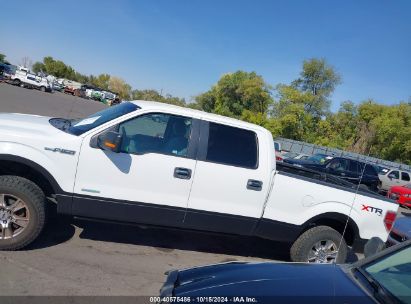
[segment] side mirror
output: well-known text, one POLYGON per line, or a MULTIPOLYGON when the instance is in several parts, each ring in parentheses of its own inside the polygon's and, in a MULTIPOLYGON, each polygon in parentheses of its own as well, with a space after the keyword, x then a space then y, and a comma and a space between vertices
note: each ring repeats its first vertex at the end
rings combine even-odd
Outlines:
POLYGON ((97 146, 103 150, 113 151, 111 152, 119 153, 121 148, 122 140, 122 136, 120 133, 112 131, 108 131, 99 135, 97 139, 97 146))
POLYGON ((374 237, 367 241, 367 242, 364 247, 364 255, 366 258, 370 256, 374 255, 380 252, 386 248, 386 246, 384 242, 379 238, 378 237, 374 237))

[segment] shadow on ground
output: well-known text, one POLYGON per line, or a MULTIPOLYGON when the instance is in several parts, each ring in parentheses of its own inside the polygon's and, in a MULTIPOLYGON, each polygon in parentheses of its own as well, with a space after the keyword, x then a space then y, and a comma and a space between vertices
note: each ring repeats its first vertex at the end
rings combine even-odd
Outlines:
POLYGON ((156 228, 152 227, 146 228, 140 226, 126 225, 81 220, 77 219, 74 224, 83 229, 79 238, 101 241, 153 247, 160 251, 167 252, 171 252, 177 249, 182 250, 194 251, 248 257, 255 257, 267 259, 284 260, 289 260, 289 248, 287 244, 254 238, 237 236, 223 235, 175 229, 156 228))
MULTIPOLYGON (((82 229, 79 237, 82 239, 124 244, 128 244, 152 247, 163 252, 172 252, 175 250, 183 250, 228 255, 232 255, 233 258, 228 257, 225 261, 235 260, 234 256, 260 258, 274 260, 289 261, 289 245, 287 244, 257 238, 227 235, 223 235, 185 230, 149 227, 112 223, 75 219, 62 216, 55 216, 47 225, 38 240, 31 244, 26 250, 40 249, 54 246, 64 243, 73 238, 75 232, 76 226, 82 229)), ((357 256, 353 251, 349 251, 347 262, 354 262, 358 260, 357 256)))

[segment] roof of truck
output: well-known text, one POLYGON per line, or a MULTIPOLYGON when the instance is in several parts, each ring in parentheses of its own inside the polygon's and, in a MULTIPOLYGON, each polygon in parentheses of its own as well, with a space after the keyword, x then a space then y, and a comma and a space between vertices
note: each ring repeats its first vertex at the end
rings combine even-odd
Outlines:
POLYGON ((137 100, 129 101, 144 109, 156 110, 160 110, 178 111, 181 115, 185 116, 189 116, 195 118, 202 119, 234 125, 241 127, 248 128, 256 130, 257 129, 263 130, 267 132, 267 130, 260 126, 246 122, 240 120, 202 111, 184 107, 158 102, 153 101, 137 100))

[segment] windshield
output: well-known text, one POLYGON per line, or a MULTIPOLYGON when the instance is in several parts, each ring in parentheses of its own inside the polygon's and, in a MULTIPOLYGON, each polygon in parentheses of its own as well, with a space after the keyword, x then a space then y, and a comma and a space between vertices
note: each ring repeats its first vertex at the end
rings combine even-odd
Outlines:
POLYGON ((284 154, 284 157, 289 158, 294 158, 299 155, 297 154, 299 153, 290 152, 288 152, 284 154))
POLYGON ((316 154, 312 156, 307 158, 306 160, 312 162, 319 164, 324 164, 327 160, 332 159, 332 157, 324 154, 316 154))
POLYGON ((411 303, 411 246, 408 246, 376 261, 368 265, 364 268, 365 272, 381 285, 386 290, 403 303, 411 303))
POLYGON ((115 119, 119 117, 139 109, 138 105, 128 102, 124 103, 121 103, 115 106, 105 109, 85 118, 80 120, 76 120, 71 122, 70 127, 67 128, 67 132, 76 135, 80 135, 111 120, 115 119))

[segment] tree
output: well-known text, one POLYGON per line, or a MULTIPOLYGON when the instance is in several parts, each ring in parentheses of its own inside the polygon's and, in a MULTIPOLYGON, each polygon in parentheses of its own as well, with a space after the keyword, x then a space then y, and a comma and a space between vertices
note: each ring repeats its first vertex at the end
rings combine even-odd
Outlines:
POLYGON ((122 79, 118 77, 111 76, 109 80, 109 89, 112 91, 116 92, 122 100, 130 100, 131 90, 131 86, 128 84, 122 79))
POLYGON ((101 74, 91 79, 90 80, 91 84, 102 89, 107 90, 109 89, 109 85, 110 77, 112 77, 108 74, 101 74))
POLYGON ((303 68, 298 79, 292 82, 292 86, 305 93, 310 93, 313 97, 309 103, 305 104, 305 109, 315 117, 323 117, 329 110, 330 102, 329 98, 338 84, 341 83, 341 76, 336 72, 334 68, 327 63, 324 59, 320 59, 312 58, 303 62, 303 68))
POLYGON ((186 106, 186 102, 185 102, 184 98, 175 97, 170 94, 168 94, 165 96, 161 95, 159 92, 153 89, 148 89, 150 90, 133 90, 132 93, 132 99, 137 100, 141 100, 154 101, 172 104, 180 106, 186 106))
POLYGON ((9 64, 11 64, 5 59, 6 57, 6 55, 0 53, 0 63, 9 64))
POLYGON ((220 114, 232 117, 241 118, 244 111, 248 110, 254 113, 258 113, 265 115, 272 101, 271 92, 271 86, 266 83, 262 77, 254 72, 238 71, 234 73, 229 73, 222 76, 215 86, 214 86, 208 91, 196 97, 196 102, 199 108, 206 111, 220 114))

